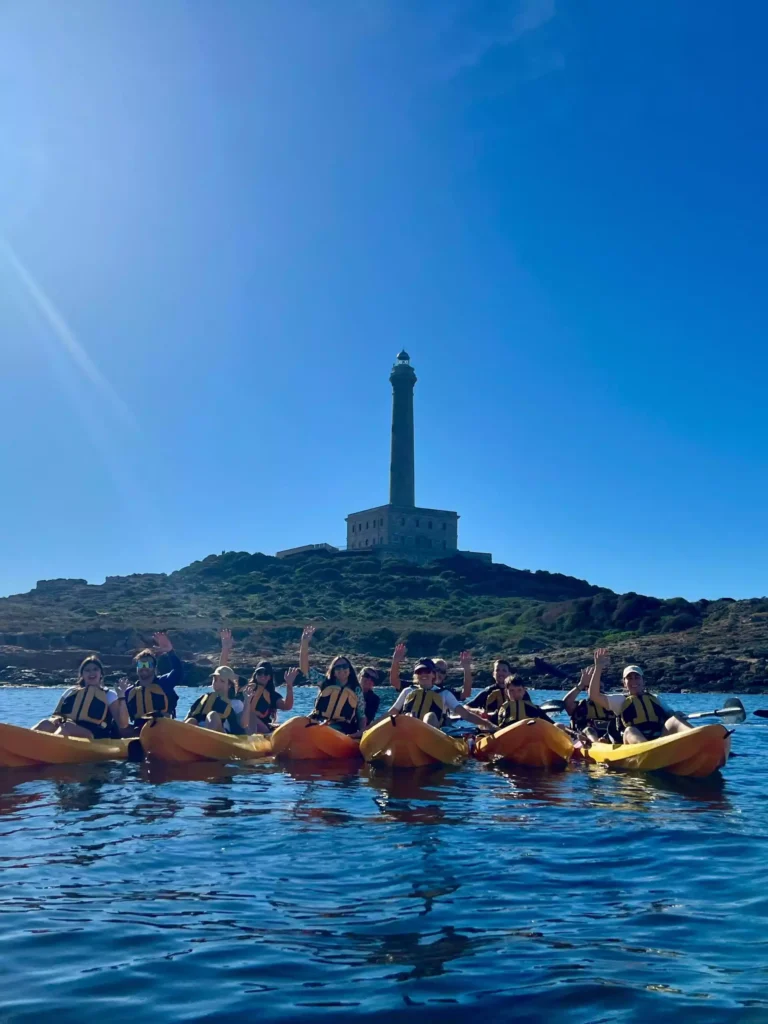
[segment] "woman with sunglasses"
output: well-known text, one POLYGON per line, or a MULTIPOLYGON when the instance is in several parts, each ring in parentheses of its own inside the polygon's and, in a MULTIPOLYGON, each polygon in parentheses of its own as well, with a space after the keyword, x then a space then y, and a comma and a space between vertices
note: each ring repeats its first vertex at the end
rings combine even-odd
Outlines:
POLYGON ((330 663, 321 689, 310 717, 314 721, 327 724, 333 728, 353 738, 361 736, 366 727, 366 721, 364 699, 356 673, 349 660, 343 656, 337 656, 330 663))
POLYGON ((80 664, 77 683, 63 694, 51 716, 37 723, 33 728, 38 731, 89 739, 105 739, 117 737, 128 725, 128 716, 125 704, 125 686, 122 680, 115 691, 105 686, 103 664, 96 655, 90 655, 80 664))
MULTIPOLYGON (((249 711, 246 728, 247 733, 271 734, 277 723, 277 710, 287 711, 292 710, 294 702, 294 683, 299 674, 298 668, 289 668, 285 674, 286 694, 284 698, 275 688, 273 665, 268 661, 262 660, 257 665, 246 687, 238 691, 237 698, 242 701, 248 699, 249 711)), ((221 644, 220 667, 230 666, 233 643, 231 629, 221 629, 221 644)))
POLYGON ((165 632, 153 633, 154 649, 147 648, 139 652, 134 660, 138 680, 129 686, 127 679, 120 681, 126 684, 126 705, 131 724, 122 733, 126 736, 138 736, 143 726, 148 720, 158 717, 175 717, 178 695, 175 688, 183 682, 183 665, 173 649, 173 645, 165 632), (164 654, 172 668, 166 673, 157 675, 157 658, 164 654))

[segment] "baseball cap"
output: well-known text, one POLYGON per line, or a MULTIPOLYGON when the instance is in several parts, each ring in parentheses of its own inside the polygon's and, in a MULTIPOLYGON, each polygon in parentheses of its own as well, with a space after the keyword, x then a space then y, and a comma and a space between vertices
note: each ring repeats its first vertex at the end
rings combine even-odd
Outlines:
POLYGON ((273 667, 271 663, 266 660, 262 660, 256 665, 255 672, 262 672, 270 675, 274 675, 273 667))
POLYGON ((622 679, 626 679, 630 674, 637 674, 641 677, 645 677, 642 668, 636 665, 630 665, 623 668, 622 679))
POLYGON ((231 667, 227 666, 218 666, 213 673, 214 677, 217 677, 232 681, 237 681, 237 675, 231 667))
POLYGON ((431 658, 423 658, 417 662, 414 668, 414 673, 421 671, 433 673, 437 670, 434 662, 431 658))

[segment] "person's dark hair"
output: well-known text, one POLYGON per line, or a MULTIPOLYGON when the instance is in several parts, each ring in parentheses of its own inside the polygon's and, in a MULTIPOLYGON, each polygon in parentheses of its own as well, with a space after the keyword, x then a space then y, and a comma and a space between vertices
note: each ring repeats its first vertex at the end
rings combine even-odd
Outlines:
POLYGON ((134 657, 134 662, 144 659, 151 659, 156 666, 157 664, 157 657, 154 652, 154 651, 148 648, 145 648, 137 653, 134 657))
POLYGON ((510 674, 512 673, 512 665, 507 659, 503 658, 499 658, 494 660, 494 666, 502 665, 506 666, 510 674))
POLYGON ((377 669, 371 666, 365 666, 362 670, 360 678, 367 676, 371 679, 374 684, 378 684, 380 680, 380 675, 377 669))
MULTIPOLYGON (((275 684, 273 671, 269 671, 267 683, 265 684, 269 689, 274 690, 275 688, 275 684)), ((257 678, 257 671, 264 671, 264 667, 259 667, 254 670, 248 682, 255 685, 259 682, 257 678)))
POLYGON ((505 679, 505 685, 512 685, 519 686, 525 688, 526 686, 524 679, 520 675, 512 674, 505 679))
POLYGON ((326 679, 327 683, 332 683, 335 681, 334 674, 334 670, 337 664, 342 661, 346 662, 349 666, 350 672, 347 685, 354 688, 359 688, 359 681, 357 675, 350 659, 345 656, 338 655, 331 660, 326 673, 326 679))
POLYGON ((78 682, 82 680, 84 668, 90 664, 94 664, 98 666, 101 672, 103 678, 105 673, 103 663, 97 655, 93 654, 86 657, 81 663, 78 670, 78 682))

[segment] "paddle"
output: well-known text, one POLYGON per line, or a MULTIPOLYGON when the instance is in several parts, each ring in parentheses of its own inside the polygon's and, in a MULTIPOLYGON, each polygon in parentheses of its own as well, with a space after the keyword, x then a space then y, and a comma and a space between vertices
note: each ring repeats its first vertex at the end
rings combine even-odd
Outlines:
POLYGON ((547 713, 554 713, 563 712, 566 710, 564 702, 556 699, 553 699, 541 705, 541 710, 547 713))
POLYGON ((746 711, 741 701, 737 698, 730 698, 725 701, 724 707, 713 711, 692 713, 684 716, 689 720, 710 717, 721 717, 732 723, 737 724, 744 722, 746 718, 746 711))
POLYGON ((753 714, 758 717, 764 718, 768 718, 768 709, 759 709, 753 711, 753 714))

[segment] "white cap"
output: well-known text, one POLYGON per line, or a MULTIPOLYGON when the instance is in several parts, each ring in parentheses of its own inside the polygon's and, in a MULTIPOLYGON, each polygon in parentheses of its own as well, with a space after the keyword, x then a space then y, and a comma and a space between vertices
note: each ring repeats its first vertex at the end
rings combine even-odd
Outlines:
POLYGON ((645 676, 644 675, 642 668, 636 665, 630 665, 623 668, 622 678, 623 680, 627 678, 630 674, 638 674, 641 678, 645 676))

